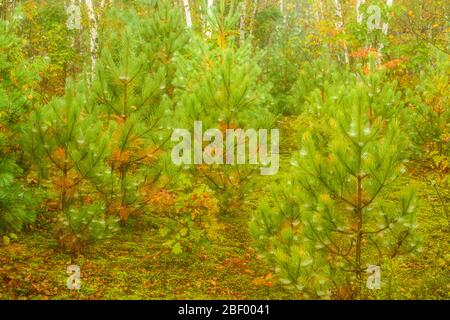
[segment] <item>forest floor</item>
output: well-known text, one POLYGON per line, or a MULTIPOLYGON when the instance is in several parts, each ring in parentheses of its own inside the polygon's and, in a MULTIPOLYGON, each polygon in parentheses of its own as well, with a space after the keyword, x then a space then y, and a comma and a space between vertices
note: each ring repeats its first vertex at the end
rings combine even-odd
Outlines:
POLYGON ((184 254, 177 256, 165 252, 161 254, 160 247, 154 241, 157 230, 126 227, 114 238, 94 245, 84 254, 74 259, 58 250, 57 244, 50 232, 35 232, 22 235, 17 242, 0 247, 0 299, 288 299, 297 297, 271 281, 270 269, 255 255, 247 229, 248 214, 230 216, 225 220, 224 241, 227 247, 216 245, 205 247, 194 254, 184 254), (71 264, 80 265, 82 285, 79 291, 66 289, 66 267, 71 264))

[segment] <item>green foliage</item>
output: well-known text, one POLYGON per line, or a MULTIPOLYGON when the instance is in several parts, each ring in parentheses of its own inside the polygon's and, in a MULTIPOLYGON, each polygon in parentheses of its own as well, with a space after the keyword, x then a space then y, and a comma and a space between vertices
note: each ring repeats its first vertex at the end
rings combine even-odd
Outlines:
MULTIPOLYGON (((216 43, 208 43, 197 37, 192 39, 189 49, 185 54, 176 56, 176 62, 178 67, 177 76, 174 82, 175 87, 176 115, 181 128, 193 129, 194 121, 201 120, 204 128, 212 128, 219 129, 224 136, 227 129, 248 129, 271 128, 274 123, 274 118, 269 111, 272 101, 269 91, 271 87, 262 83, 261 78, 262 71, 258 65, 259 56, 252 53, 251 47, 247 44, 237 47, 232 29, 235 14, 233 5, 226 14, 223 2, 214 11, 215 22, 212 37, 217 39, 216 43)), ((227 213, 240 209, 242 205, 256 188, 256 181, 254 176, 258 174, 254 166, 246 165, 235 166, 227 165, 191 166, 194 180, 199 183, 205 184, 215 192, 222 212, 227 213)), ((225 155, 225 149, 220 151, 225 155)))
MULTIPOLYGON (((436 152, 438 156, 448 157, 450 150, 449 146, 450 134, 449 85, 449 75, 450 65, 448 60, 448 56, 440 52, 436 52, 431 62, 420 72, 415 88, 407 89, 407 96, 412 112, 409 117, 410 129, 412 133, 412 137, 417 146, 426 148, 428 152, 436 152)), ((442 158, 439 162, 445 161, 442 158)), ((438 162, 437 167, 440 167, 438 162)))
MULTIPOLYGON (((225 137, 226 129, 250 129, 271 128, 274 123, 274 119, 269 110, 271 102, 269 87, 261 83, 259 79, 261 72, 256 59, 251 53, 250 49, 247 45, 237 48, 233 47, 232 43, 223 47, 215 47, 201 42, 198 38, 191 45, 191 51, 184 56, 177 57, 177 62, 179 66, 178 75, 174 82, 176 87, 175 93, 177 118, 181 127, 193 129, 194 121, 201 120, 204 128, 212 128, 219 129, 225 137)), ((194 176, 207 185, 216 192, 222 212, 230 212, 238 209, 249 194, 255 190, 255 180, 252 176, 257 175, 255 166, 247 165, 234 166, 227 164, 225 165, 197 166, 192 168, 194 176)), ((225 155, 225 150, 220 151, 225 155)))
POLYGON ((177 98, 179 111, 188 118, 186 122, 192 122, 197 119, 201 119, 207 126, 220 123, 239 126, 244 125, 254 128, 258 128, 273 121, 268 110, 271 98, 268 92, 268 87, 257 81, 261 71, 257 64, 257 57, 253 57, 248 46, 237 49, 231 47, 223 50, 219 48, 210 48, 198 42, 192 45, 192 52, 185 57, 176 58, 179 65, 178 77, 175 83, 179 89, 177 98))
POLYGON ((57 238, 62 247, 76 253, 82 250, 86 244, 105 237, 104 231, 113 229, 114 220, 100 215, 100 208, 105 206, 105 194, 99 186, 112 180, 112 172, 107 166, 106 160, 110 154, 108 143, 112 133, 104 129, 98 113, 92 112, 92 106, 87 102, 84 82, 68 83, 66 94, 63 98, 55 98, 47 105, 38 107, 32 115, 30 123, 22 142, 23 147, 28 153, 30 160, 39 173, 39 180, 43 180, 43 185, 47 190, 47 198, 57 210, 60 224, 57 228, 57 238), (98 223, 105 225, 105 230, 100 232, 98 223))
POLYGON ((145 20, 139 25, 142 35, 143 44, 144 48, 142 49, 151 59, 155 59, 165 70, 166 82, 166 87, 165 92, 172 97, 174 89, 172 83, 175 76, 176 67, 172 60, 175 54, 183 50, 188 43, 189 39, 188 34, 184 28, 183 20, 179 11, 173 8, 169 1, 163 2, 158 4, 158 9, 152 13, 150 21, 145 20), (151 57, 152 53, 157 56, 151 57))
MULTIPOLYGON (((349 83, 349 75, 345 72, 339 72, 340 66, 330 58, 329 54, 325 53, 324 55, 316 59, 312 62, 306 62, 302 64, 298 73, 297 79, 293 85, 288 98, 287 97, 288 102, 286 106, 287 110, 295 114, 298 114, 309 109, 318 103, 321 105, 323 99, 334 95, 335 86, 339 86, 342 82, 349 83)), ((315 108, 319 109, 322 108, 318 106, 315 108)))
MULTIPOLYGON (((13 179, 23 172, 15 163, 14 161, 6 159, 6 158, 2 152, 0 152, 0 234, 8 230, 19 231, 22 229, 23 225, 34 221, 35 215, 33 207, 35 202, 29 190, 25 189, 23 185, 13 179)), ((3 143, 2 139, 0 136, 0 147, 3 143)))
POLYGON ((360 298, 369 294, 363 287, 363 274, 369 264, 379 265, 399 255, 411 252, 419 245, 414 235, 416 199, 413 191, 407 188, 394 196, 395 182, 405 169, 403 165, 402 138, 398 121, 373 114, 372 105, 364 84, 359 81, 351 88, 337 92, 336 105, 326 117, 329 128, 329 137, 325 144, 314 132, 307 132, 303 135, 301 149, 291 162, 293 169, 292 177, 286 180, 274 200, 271 209, 266 205, 259 210, 251 226, 255 239, 265 248, 262 252, 274 263, 284 284, 302 291, 308 296, 347 298, 360 298))
POLYGON ((236 30, 237 26, 240 16, 240 12, 239 7, 236 0, 231 0, 228 6, 226 0, 217 0, 217 3, 211 8, 211 12, 208 14, 207 18, 212 35, 212 39, 215 39, 219 45, 219 46, 224 47, 226 44, 227 38, 234 38, 238 33, 236 30))
MULTIPOLYGON (((168 96, 172 96, 174 89, 172 85, 172 81, 175 75, 176 67, 172 60, 175 54, 182 52, 189 40, 188 33, 185 29, 183 18, 180 11, 173 7, 170 1, 157 1, 149 2, 141 1, 139 4, 126 10, 120 9, 114 9, 108 12, 107 19, 111 20, 111 23, 120 24, 120 27, 128 31, 127 36, 121 35, 110 36, 112 34, 105 35, 104 41, 107 47, 116 47, 115 51, 121 47, 117 46, 123 44, 124 38, 129 37, 133 52, 141 54, 146 63, 152 70, 152 72, 162 72, 164 76, 163 90, 168 96)), ((129 63, 134 63, 131 59, 129 63)))
POLYGON ((35 216, 34 209, 33 191, 25 186, 20 180, 24 173, 22 168, 17 163, 17 157, 20 153, 17 146, 17 133, 25 116, 31 107, 36 83, 39 79, 38 74, 42 64, 38 59, 34 62, 24 58, 21 54, 21 39, 16 36, 17 20, 11 20, 10 22, 0 21, 0 77, 0 233, 10 230, 20 231, 24 224, 32 222, 35 216))
POLYGON ((62 249, 70 252, 75 255, 79 253, 89 245, 97 241, 111 237, 113 233, 118 230, 116 218, 112 216, 105 217, 106 207, 103 203, 94 203, 92 204, 83 204, 67 208, 58 218, 55 228, 57 241, 61 244, 62 249))
MULTIPOLYGON (((289 95, 292 88, 299 76, 299 70, 303 70, 303 64, 308 65, 306 62, 308 53, 305 47, 305 34, 296 29, 291 28, 289 24, 284 24, 278 28, 278 32, 271 45, 267 47, 263 61, 264 74, 266 83, 272 83, 271 93, 274 98, 275 103, 272 109, 275 114, 280 114, 287 115, 295 113, 298 110, 294 110, 293 105, 289 103, 289 95)), ((307 80, 309 81, 314 80, 315 76, 307 80)))
POLYGON ((39 5, 34 1, 26 1, 23 5, 23 9, 21 25, 21 29, 24 35, 24 50, 28 56, 38 56, 45 57, 47 63, 45 68, 42 72, 42 78, 40 84, 41 90, 41 98, 47 100, 53 95, 63 95, 65 86, 65 78, 71 76, 80 71, 79 66, 83 61, 80 50, 81 48, 81 35, 77 34, 78 30, 68 30, 66 26, 67 17, 64 6, 60 1, 51 0, 47 2, 45 6, 39 5))
POLYGON ((68 30, 66 1, 52 0, 0 1, 0 299, 209 298, 448 299, 449 188, 448 35, 448 0, 396 0, 391 8, 382 0, 365 1, 360 8, 364 20, 356 20, 355 1, 341 1, 342 17, 332 1, 294 0, 276 1, 216 0, 210 9, 207 1, 189 1, 193 27, 187 28, 183 1, 155 0, 75 1, 81 12, 81 30, 68 30), (260 177, 261 149, 245 148, 247 164, 224 164, 217 160, 241 149, 239 136, 234 151, 217 143, 230 130, 269 129, 280 128, 280 163, 278 176, 260 177), (171 135, 177 127, 192 132, 195 121, 202 121, 203 133, 214 128, 213 138, 190 136, 196 151, 204 151, 203 163, 176 166, 171 160, 171 135), (68 262, 81 266, 83 274, 95 274, 99 277, 84 277, 81 291, 66 291, 64 272, 53 272, 68 262), (370 265, 381 269, 381 287, 376 291, 368 287, 370 265))
MULTIPOLYGON (((156 190, 158 183, 166 184, 171 181, 164 176, 164 166, 168 163, 164 159, 164 146, 169 138, 167 119, 170 114, 170 103, 165 94, 167 69, 154 55, 142 37, 135 37, 138 31, 137 27, 149 20, 149 17, 138 23, 129 25, 121 34, 111 34, 108 40, 109 48, 104 49, 98 62, 97 75, 92 87, 92 98, 96 106, 102 113, 112 133, 109 145, 111 152, 111 158, 109 162, 109 170, 113 173, 112 181, 101 186, 107 194, 107 201, 108 211, 117 214, 124 223, 131 216, 142 213, 146 205, 147 197, 156 190)), ((148 30, 143 29, 146 37, 159 39, 151 35, 148 30)))
POLYGON ((358 47, 376 47, 381 44, 387 47, 389 44, 389 38, 383 33, 383 24, 389 24, 393 11, 398 9, 395 7, 390 7, 386 5, 386 1, 380 0, 374 0, 374 1, 362 3, 359 9, 359 11, 362 17, 362 22, 358 23, 356 19, 352 19, 348 24, 349 35, 358 47), (378 14, 378 9, 379 11, 379 17, 378 14))
POLYGON ((166 190, 162 190, 153 196, 150 203, 152 211, 160 225, 160 234, 165 240, 162 246, 170 249, 173 254, 179 254, 183 252, 192 252, 194 245, 210 243, 210 241, 219 238, 218 232, 220 227, 217 221, 217 216, 219 211, 219 207, 213 193, 203 186, 201 186, 190 192, 186 190, 178 195, 171 193, 166 190))
POLYGON ((264 47, 268 45, 272 44, 273 40, 274 34, 277 31, 278 25, 282 20, 282 16, 278 6, 269 6, 257 13, 255 24, 255 30, 254 35, 259 46, 264 47))

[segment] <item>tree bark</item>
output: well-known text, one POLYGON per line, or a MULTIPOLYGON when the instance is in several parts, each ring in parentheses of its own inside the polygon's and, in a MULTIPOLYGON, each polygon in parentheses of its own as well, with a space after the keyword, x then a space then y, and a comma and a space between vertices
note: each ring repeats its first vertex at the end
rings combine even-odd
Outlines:
POLYGON ((88 15, 90 26, 90 50, 91 64, 91 68, 88 80, 91 82, 93 80, 94 76, 97 59, 98 39, 98 23, 94 8, 93 1, 91 0, 87 0, 85 1, 87 8, 88 15))
MULTIPOLYGON (((340 31, 342 30, 342 33, 345 34, 344 25, 344 20, 341 3, 340 0, 334 0, 335 8, 335 14, 338 20, 335 25, 337 30, 340 31)), ((345 41, 345 39, 343 43, 344 51, 344 55, 345 63, 348 64, 349 62, 349 58, 348 49, 345 41)))
POLYGON ((356 3, 356 13, 358 25, 359 23, 360 25, 363 21, 363 15, 360 10, 361 5, 365 3, 365 0, 357 0, 356 3))
POLYGON ((258 13, 259 0, 254 0, 254 5, 252 14, 250 22, 250 34, 253 35, 254 31, 254 27, 257 13, 258 13))
POLYGON ((241 46, 244 44, 245 40, 245 25, 246 21, 245 17, 246 13, 246 0, 244 0, 242 3, 241 7, 240 26, 239 28, 240 32, 240 42, 241 46))
MULTIPOLYGON (((382 51, 384 47, 384 44, 380 41, 377 52, 377 63, 378 67, 380 67, 382 63, 382 51)), ((388 35, 389 27, 389 22, 384 22, 382 25, 382 33, 385 37, 386 36, 388 35)), ((386 3, 387 7, 391 8, 393 5, 393 0, 387 0, 386 3)))
POLYGON ((189 4, 189 0, 183 0, 183 3, 185 11, 186 23, 188 28, 192 28, 192 22, 190 6, 189 4))

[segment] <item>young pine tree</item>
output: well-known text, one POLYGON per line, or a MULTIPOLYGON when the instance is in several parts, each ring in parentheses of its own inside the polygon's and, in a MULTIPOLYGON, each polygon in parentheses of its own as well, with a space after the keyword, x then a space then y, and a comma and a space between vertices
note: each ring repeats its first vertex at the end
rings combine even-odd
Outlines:
POLYGON ((97 73, 93 85, 92 98, 96 106, 101 112, 112 131, 111 139, 108 144, 111 151, 111 157, 108 162, 113 178, 112 182, 101 186, 107 193, 107 211, 116 214, 124 224, 129 217, 144 212, 150 197, 161 187, 167 186, 172 181, 165 174, 164 168, 168 166, 168 160, 165 156, 164 146, 170 137, 167 121, 170 114, 170 102, 165 94, 166 82, 165 76, 167 71, 154 54, 141 36, 143 31, 149 40, 158 38, 149 35, 147 30, 142 26, 151 18, 146 18, 141 21, 134 12, 128 12, 126 16, 130 22, 120 34, 116 33, 109 35, 105 42, 105 46, 98 61, 97 73))
POLYGON ((18 147, 18 133, 25 117, 28 113, 34 101, 35 89, 39 80, 38 74, 43 65, 39 60, 31 61, 24 57, 21 39, 15 35, 18 20, 12 18, 10 22, 0 21, 0 68, 0 233, 7 231, 19 231, 25 223, 31 222, 34 218, 33 201, 30 189, 26 189, 19 179, 25 174, 17 162, 21 153, 18 147))
MULTIPOLYGON (((189 39, 189 35, 187 31, 180 11, 173 7, 171 1, 166 0, 158 2, 153 6, 146 10, 146 15, 140 21, 139 32, 143 40, 141 44, 142 48, 140 50, 146 54, 154 69, 163 68, 165 76, 165 86, 164 91, 169 97, 173 96, 174 89, 173 82, 176 71, 176 66, 173 62, 173 57, 177 54, 184 51, 189 39)), ((148 6, 139 9, 144 11, 148 6)))
POLYGON ((28 129, 22 143, 27 151, 30 160, 39 174, 39 180, 47 191, 49 207, 56 211, 57 215, 55 230, 56 237, 62 248, 76 254, 85 248, 88 244, 109 236, 116 230, 116 221, 114 217, 105 215, 107 200, 107 194, 100 187, 113 179, 111 171, 106 164, 110 151, 108 144, 111 138, 111 132, 103 127, 101 114, 94 111, 86 96, 86 86, 84 82, 70 82, 67 87, 65 97, 55 98, 47 105, 39 106, 32 115, 28 129))
POLYGON ((251 231, 263 255, 275 265, 281 282, 312 297, 361 298, 370 296, 366 286, 366 271, 369 265, 380 266, 383 273, 385 264, 397 256, 411 252, 417 247, 418 243, 414 235, 416 198, 409 185, 399 188, 399 178, 404 169, 402 162, 402 142, 404 138, 397 121, 393 119, 387 120, 371 113, 370 100, 364 85, 357 81, 351 88, 347 87, 336 99, 330 98, 327 104, 333 105, 328 114, 322 114, 329 127, 328 137, 325 142, 320 132, 303 133, 301 149, 293 161, 292 175, 274 192, 275 198, 259 210, 251 223, 251 231))
POLYGON ((441 162, 445 157, 449 158, 450 151, 449 145, 450 137, 449 76, 450 64, 446 55, 439 52, 433 55, 433 62, 420 72, 417 84, 413 90, 407 90, 408 99, 413 112, 410 117, 411 129, 413 140, 418 146, 423 147, 428 151, 431 156, 436 156, 436 159, 441 158, 441 162))
MULTIPOLYGON (((274 119, 269 111, 271 100, 269 92, 269 87, 260 81, 261 70, 257 62, 257 57, 252 52, 248 43, 238 47, 234 33, 229 28, 236 26, 239 17, 235 12, 235 7, 231 6, 226 13, 223 1, 214 8, 211 17, 212 34, 210 43, 205 43, 202 39, 194 38, 191 44, 190 51, 176 58, 179 67, 175 84, 176 111, 180 119, 181 128, 187 128, 193 131, 194 121, 201 121, 204 129, 219 129, 224 137, 227 129, 270 129, 274 123, 274 119)), ((255 190, 258 172, 259 168, 253 165, 245 164, 238 165, 226 163, 225 148, 215 151, 222 156, 222 163, 217 163, 198 165, 192 168, 193 177, 199 182, 203 183, 216 192, 222 213, 228 213, 241 209, 242 205, 255 190)))

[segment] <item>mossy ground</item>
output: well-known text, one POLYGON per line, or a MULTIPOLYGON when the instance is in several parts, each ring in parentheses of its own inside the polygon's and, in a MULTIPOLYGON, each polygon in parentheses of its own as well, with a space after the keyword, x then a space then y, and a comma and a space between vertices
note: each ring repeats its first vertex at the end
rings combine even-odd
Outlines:
POLYGON ((280 299, 297 298, 282 287, 268 281, 263 284, 259 280, 271 272, 270 268, 258 258, 252 247, 246 226, 248 214, 230 216, 224 219, 225 228, 222 242, 227 245, 214 244, 200 249, 194 253, 175 256, 169 252, 161 252, 159 245, 154 242, 156 229, 137 228, 132 232, 126 228, 114 238, 94 245, 83 255, 76 258, 60 252, 50 232, 24 233, 17 242, 0 247, 0 299, 229 299, 280 299), (78 264, 81 268, 82 285, 80 291, 71 291, 66 288, 66 267, 71 264, 78 264))

